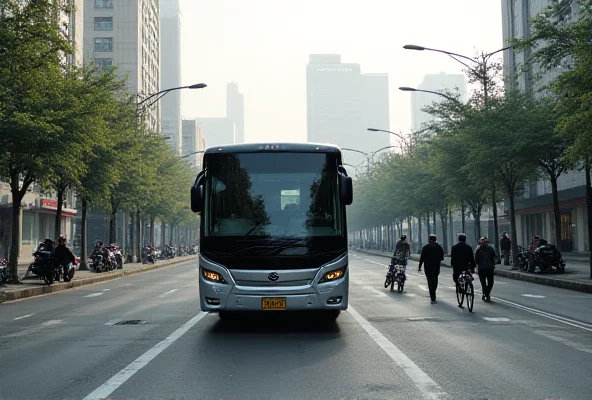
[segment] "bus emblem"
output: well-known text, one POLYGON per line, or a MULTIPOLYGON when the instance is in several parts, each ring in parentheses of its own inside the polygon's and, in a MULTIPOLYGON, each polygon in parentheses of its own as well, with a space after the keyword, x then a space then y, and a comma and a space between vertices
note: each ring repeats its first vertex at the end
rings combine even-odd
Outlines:
POLYGON ((277 272, 273 272, 268 275, 268 279, 271 281, 275 281, 274 282, 278 280, 279 278, 279 274, 275 273, 277 272))

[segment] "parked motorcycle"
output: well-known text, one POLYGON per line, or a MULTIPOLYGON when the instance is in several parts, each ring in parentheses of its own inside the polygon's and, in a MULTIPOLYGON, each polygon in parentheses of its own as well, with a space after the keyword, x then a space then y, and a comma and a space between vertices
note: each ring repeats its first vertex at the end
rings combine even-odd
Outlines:
POLYGON ((8 278, 8 260, 4 258, 3 258, 1 259, 0 260, 0 286, 4 284, 4 282, 6 282, 8 278))
POLYGON ((545 243, 534 251, 534 262, 531 268, 531 273, 538 267, 541 272, 548 272, 554 269, 559 273, 565 273, 565 263, 556 247, 554 245, 545 243))
POLYGON ((529 254, 528 249, 522 246, 518 245, 517 248, 516 261, 518 266, 520 270, 526 271, 528 268, 528 260, 529 254))

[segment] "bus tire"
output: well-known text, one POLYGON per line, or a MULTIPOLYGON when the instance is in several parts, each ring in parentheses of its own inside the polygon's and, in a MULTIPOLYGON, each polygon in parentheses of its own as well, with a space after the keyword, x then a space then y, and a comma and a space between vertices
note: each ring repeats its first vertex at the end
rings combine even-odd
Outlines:
POLYGON ((322 316, 324 321, 325 320, 327 322, 332 322, 336 320, 339 316, 341 311, 339 310, 326 310, 328 311, 323 311, 322 316))

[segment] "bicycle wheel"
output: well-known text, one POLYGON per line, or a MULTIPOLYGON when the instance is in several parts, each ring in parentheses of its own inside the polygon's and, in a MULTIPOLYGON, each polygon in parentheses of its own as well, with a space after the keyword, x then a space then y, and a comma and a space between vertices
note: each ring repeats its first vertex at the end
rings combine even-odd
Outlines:
POLYGON ((456 294, 459 307, 461 307, 463 306, 464 298, 464 294, 460 287, 460 286, 457 282, 456 287, 456 294))
POLYGON ((474 300, 474 290, 472 282, 466 282, 465 285, 465 290, 467 301, 467 306, 470 312, 474 311, 473 310, 474 300))

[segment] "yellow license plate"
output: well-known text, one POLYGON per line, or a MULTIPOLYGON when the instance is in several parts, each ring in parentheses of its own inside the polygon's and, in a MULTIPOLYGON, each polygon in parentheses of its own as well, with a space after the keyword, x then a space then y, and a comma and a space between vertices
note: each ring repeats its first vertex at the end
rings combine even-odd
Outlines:
POLYGON ((282 310, 286 309, 286 298, 262 298, 262 309, 267 310, 282 310))

